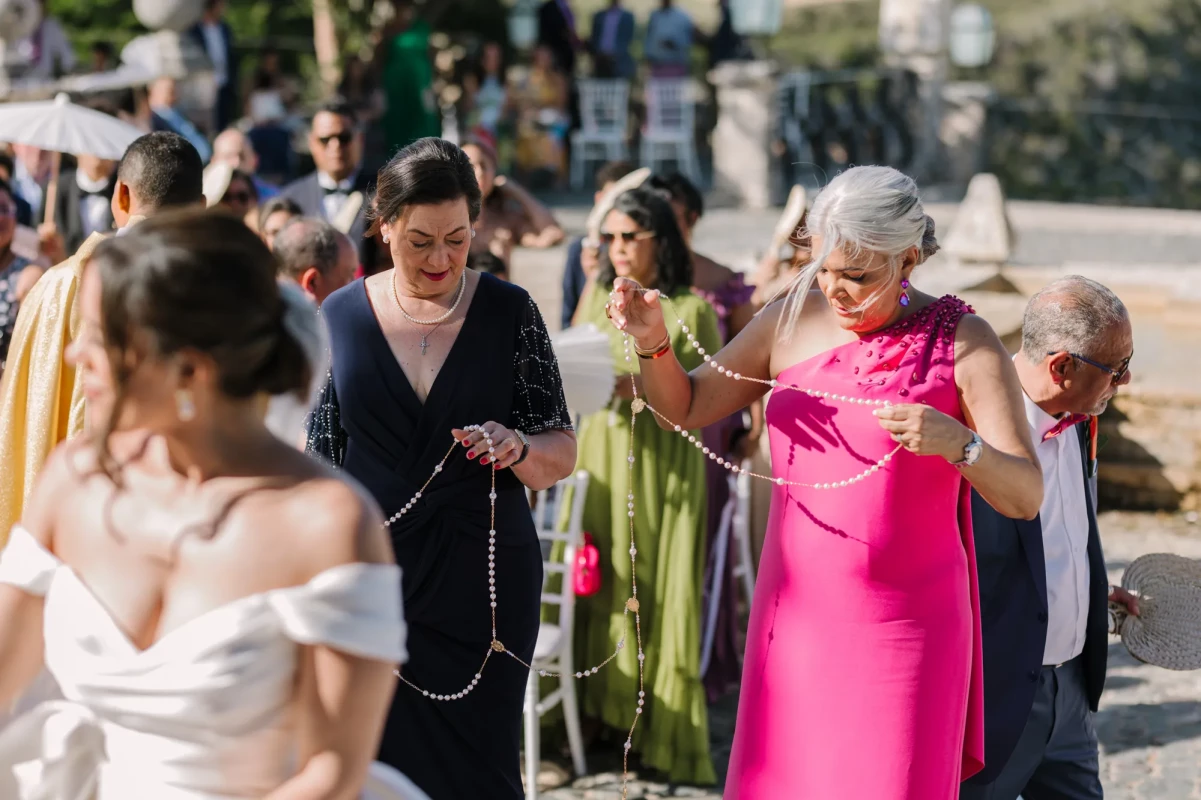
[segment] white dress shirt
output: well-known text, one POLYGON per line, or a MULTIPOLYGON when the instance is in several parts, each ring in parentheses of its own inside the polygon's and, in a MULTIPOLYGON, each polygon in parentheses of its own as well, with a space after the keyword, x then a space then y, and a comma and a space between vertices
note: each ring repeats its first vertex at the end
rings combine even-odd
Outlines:
POLYGON ((81 172, 76 172, 76 183, 81 191, 87 193, 81 198, 79 211, 81 219, 83 233, 85 239, 94 233, 107 231, 111 226, 109 222, 108 215, 110 208, 110 199, 100 193, 107 189, 111 178, 106 178, 95 182, 81 172))
POLYGON ((1087 548, 1089 523, 1083 459, 1077 432, 1070 428, 1051 438, 1043 438, 1059 421, 1039 408, 1029 397, 1024 397, 1027 418, 1036 446, 1036 451, 1043 473, 1044 497, 1040 512, 1047 586, 1048 626, 1043 665, 1056 665, 1069 661, 1082 653, 1085 641, 1089 602, 1090 574, 1087 548))
POLYGON ((358 172, 341 181, 335 181, 331 176, 319 171, 317 175, 318 184, 326 193, 323 199, 323 210, 326 221, 331 222, 337 218, 342 208, 352 193, 358 172))

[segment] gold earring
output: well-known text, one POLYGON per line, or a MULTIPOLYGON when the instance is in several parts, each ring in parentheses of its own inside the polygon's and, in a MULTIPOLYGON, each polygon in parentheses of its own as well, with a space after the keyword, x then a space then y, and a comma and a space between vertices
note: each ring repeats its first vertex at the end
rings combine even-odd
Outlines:
POLYGON ((178 389, 175 393, 175 397, 177 409, 177 415, 180 421, 185 422, 189 422, 195 418, 196 410, 192 392, 187 389, 178 389))

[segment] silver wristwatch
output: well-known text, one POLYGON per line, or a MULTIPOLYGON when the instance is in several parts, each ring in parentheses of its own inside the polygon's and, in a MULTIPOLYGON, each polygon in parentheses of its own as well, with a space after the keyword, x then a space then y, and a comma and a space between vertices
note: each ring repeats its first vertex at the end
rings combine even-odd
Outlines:
POLYGON ((984 448, 984 443, 977 433, 973 431, 969 443, 965 446, 963 459, 957 462, 951 462, 953 466, 960 467, 969 467, 975 465, 982 456, 984 448))
POLYGON ((521 431, 515 429, 513 432, 517 437, 521 445, 521 452, 519 458, 514 462, 512 466, 516 466, 520 464, 528 457, 530 446, 530 442, 527 436, 521 431))

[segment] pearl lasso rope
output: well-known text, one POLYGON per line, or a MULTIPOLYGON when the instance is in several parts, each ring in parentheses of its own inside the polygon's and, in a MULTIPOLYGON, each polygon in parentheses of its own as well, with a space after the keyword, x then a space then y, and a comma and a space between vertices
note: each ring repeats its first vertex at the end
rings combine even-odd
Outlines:
MULTIPOLYGON (((668 418, 639 396, 635 385, 631 407, 632 417, 646 409, 663 421, 712 461, 731 472, 771 482, 777 485, 824 490, 844 488, 870 477, 887 465, 905 445, 899 444, 862 472, 852 477, 839 481, 812 483, 798 482, 756 473, 726 459, 703 443, 696 435, 668 418)), ((704 362, 721 374, 738 381, 747 381, 767 386, 773 389, 780 388, 798 392, 817 399, 863 406, 892 407, 892 401, 853 397, 830 392, 809 389, 772 379, 768 380, 742 375, 720 364, 707 352, 681 318, 675 313, 677 323, 687 339, 689 345, 702 357, 704 362)), ((629 334, 622 330, 625 362, 632 367, 632 362, 629 334)), ((670 307, 672 303, 664 296, 660 294, 660 302, 670 307)), ((630 377, 633 385, 634 375, 632 371, 630 377)))
MULTIPOLYGON (((492 468, 490 479, 490 520, 488 554, 488 566, 491 624, 491 641, 480 666, 464 689, 451 693, 436 693, 422 688, 402 675, 398 668, 393 674, 404 683, 427 698, 438 701, 462 700, 476 688, 491 657, 497 653, 506 654, 530 671, 534 667, 507 648, 498 638, 496 625, 497 607, 495 555, 496 547, 496 470, 492 468)), ((645 703, 644 671, 645 655, 642 646, 635 568, 637 551, 634 538, 634 496, 631 489, 627 504, 630 529, 631 594, 622 613, 626 617, 633 613, 638 654, 639 690, 635 717, 624 745, 623 760, 622 799, 628 797, 628 758, 632 743, 633 732, 642 714, 645 703)), ((388 528, 397 522, 413 508, 433 481, 443 470, 447 461, 458 445, 456 440, 435 466, 430 476, 405 505, 385 521, 384 527, 388 528)), ((600 669, 613 661, 625 646, 628 633, 623 633, 611 655, 597 665, 568 675, 543 669, 536 670, 541 677, 571 677, 582 679, 598 673, 600 669)), ((469 432, 481 431, 490 455, 494 457, 496 444, 480 425, 472 425, 463 429, 469 432)), ((633 421, 632 417, 628 457, 627 461, 632 488, 635 458, 633 452, 633 421)))

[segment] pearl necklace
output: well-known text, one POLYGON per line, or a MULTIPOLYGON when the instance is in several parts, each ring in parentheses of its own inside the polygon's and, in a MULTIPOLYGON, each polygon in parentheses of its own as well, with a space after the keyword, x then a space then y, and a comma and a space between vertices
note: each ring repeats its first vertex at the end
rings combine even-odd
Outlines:
MULTIPOLYGON (((496 547, 496 469, 491 469, 490 499, 490 524, 488 546, 488 570, 491 622, 491 641, 481 664, 465 687, 453 693, 436 693, 422 688, 404 676, 398 668, 393 674, 404 683, 427 698, 438 701, 454 701, 463 699, 476 688, 491 657, 495 654, 506 654, 530 671, 534 667, 507 648, 498 638, 496 629, 497 607, 495 551, 496 547)), ((642 645, 640 620, 636 581, 636 549, 634 534, 634 495, 632 491, 626 496, 630 530, 631 594, 626 602, 623 614, 626 618, 633 614, 639 676, 639 691, 635 716, 624 744, 622 794, 623 800, 628 796, 628 758, 632 745, 632 736, 645 705, 644 671, 645 655, 642 645)), ((389 528, 412 510, 432 482, 444 469, 446 463, 458 446, 456 440, 433 469, 429 477, 404 506, 385 521, 384 527, 389 528)), ((536 670, 541 677, 572 677, 582 679, 599 673, 600 669, 613 661, 625 646, 629 627, 618 641, 612 654, 595 666, 576 672, 571 676, 543 669, 536 670)), ((627 461, 631 488, 635 461, 633 445, 634 421, 632 417, 627 461)), ((494 441, 485 432, 484 438, 490 457, 495 455, 494 441)), ((482 426, 472 425, 463 429, 469 432, 483 431, 482 426)))
MULTIPOLYGON (((403 316, 410 322, 417 325, 432 326, 439 325, 453 315, 464 295, 466 280, 466 269, 461 276, 456 296, 451 306, 440 316, 432 320, 420 320, 410 315, 402 306, 398 291, 395 271, 391 282, 395 301, 403 316)), ((423 336, 423 353, 425 345, 423 336)))
MULTIPOLYGON (((772 482, 777 485, 822 490, 845 488, 873 475, 889 463, 904 446, 900 444, 862 472, 845 480, 815 483, 798 482, 756 473, 724 458, 703 444, 702 440, 688 430, 670 420, 647 402, 635 389, 631 407, 632 416, 648 409, 699 450, 709 459, 730 472, 772 482)), ((774 379, 766 380, 743 375, 719 364, 702 346, 689 328, 677 314, 676 321, 691 347, 702 357, 704 362, 722 374, 736 381, 747 381, 761 384, 775 389, 779 388, 799 392, 818 399, 855 405, 885 407, 891 407, 892 401, 852 397, 829 392, 808 389, 774 379)), ((629 334, 622 332, 625 361, 632 366, 632 361, 629 334)), ((666 297, 661 297, 661 302, 671 305, 666 297)))

